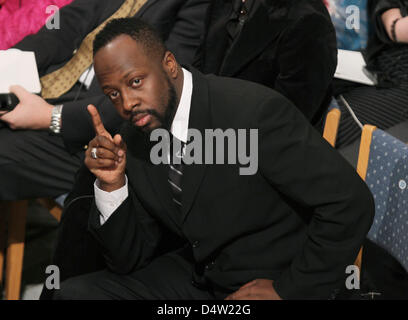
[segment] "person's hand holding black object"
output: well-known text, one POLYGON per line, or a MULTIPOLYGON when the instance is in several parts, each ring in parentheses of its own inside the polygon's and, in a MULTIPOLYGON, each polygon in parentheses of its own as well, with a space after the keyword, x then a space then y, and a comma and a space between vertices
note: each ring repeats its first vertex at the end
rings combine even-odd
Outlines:
POLYGON ((4 111, 0 112, 0 119, 8 124, 11 129, 23 129, 42 130, 46 130, 50 127, 52 110, 54 106, 48 103, 38 95, 30 93, 21 86, 16 85, 10 87, 10 92, 16 95, 19 101, 18 105, 11 111, 4 111))
POLYGON ((9 93, 5 94, 0 94, 0 116, 6 113, 11 111, 17 106, 19 102, 17 97, 13 94, 12 93, 9 93))
POLYGON ((89 144, 85 156, 85 164, 91 172, 95 175, 98 180, 100 189, 107 192, 111 192, 117 190, 125 185, 126 150, 126 145, 119 133, 112 138, 112 137, 105 128, 98 112, 95 106, 89 104, 88 111, 91 116, 96 136, 89 144))

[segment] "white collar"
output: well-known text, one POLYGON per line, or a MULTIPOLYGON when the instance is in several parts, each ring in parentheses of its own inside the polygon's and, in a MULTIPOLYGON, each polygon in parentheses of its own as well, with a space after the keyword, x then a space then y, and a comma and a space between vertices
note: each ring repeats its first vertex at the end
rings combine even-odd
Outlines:
POLYGON ((192 97, 193 85, 192 76, 191 72, 183 68, 182 69, 184 75, 182 92, 180 100, 173 122, 172 121, 170 132, 179 140, 185 143, 187 142, 188 134, 189 117, 192 97))

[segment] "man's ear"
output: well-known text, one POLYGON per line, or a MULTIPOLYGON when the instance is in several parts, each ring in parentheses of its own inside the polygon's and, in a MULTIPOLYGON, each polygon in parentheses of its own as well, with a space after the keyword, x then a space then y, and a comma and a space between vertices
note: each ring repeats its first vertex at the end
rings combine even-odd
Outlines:
POLYGON ((179 71, 178 64, 174 56, 170 51, 166 51, 163 60, 163 66, 166 71, 171 78, 176 79, 179 71))

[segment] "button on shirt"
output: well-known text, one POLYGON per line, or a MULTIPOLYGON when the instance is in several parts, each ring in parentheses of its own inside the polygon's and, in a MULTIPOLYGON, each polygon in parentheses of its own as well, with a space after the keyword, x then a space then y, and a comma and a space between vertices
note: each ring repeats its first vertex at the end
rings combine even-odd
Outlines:
MULTIPOLYGON (((192 74, 187 69, 182 69, 184 77, 182 93, 178 107, 170 129, 170 131, 176 138, 185 143, 187 142, 188 134, 188 125, 193 87, 192 74)), ((101 214, 100 217, 100 224, 103 225, 117 208, 128 198, 128 181, 126 176, 126 181, 123 187, 112 192, 106 192, 100 189, 98 178, 94 184, 95 202, 97 207, 101 214)))

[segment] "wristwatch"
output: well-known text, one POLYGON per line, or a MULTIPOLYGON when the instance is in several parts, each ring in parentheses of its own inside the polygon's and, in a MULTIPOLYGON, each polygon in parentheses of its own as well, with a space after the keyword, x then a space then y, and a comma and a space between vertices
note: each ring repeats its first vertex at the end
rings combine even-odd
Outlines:
POLYGON ((51 118, 51 122, 49 128, 49 129, 52 134, 60 134, 61 128, 61 117, 62 113, 63 105, 56 105, 52 110, 51 118))

